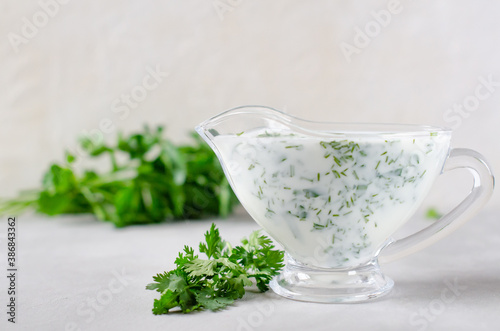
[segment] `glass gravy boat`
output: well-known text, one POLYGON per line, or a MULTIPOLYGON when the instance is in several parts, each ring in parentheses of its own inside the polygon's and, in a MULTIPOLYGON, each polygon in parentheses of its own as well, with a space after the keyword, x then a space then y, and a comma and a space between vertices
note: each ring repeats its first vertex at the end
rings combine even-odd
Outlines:
POLYGON ((388 293, 394 285, 393 281, 381 273, 378 261, 390 261, 421 249, 440 239, 472 217, 487 201, 493 192, 494 178, 488 166, 481 155, 469 149, 450 149, 451 131, 440 127, 392 124, 330 123, 306 121, 267 107, 259 106, 243 106, 222 113, 198 125, 196 130, 217 154, 228 180, 241 203, 255 221, 273 238, 282 245, 286 253, 285 269, 269 285, 278 294, 291 299, 315 302, 354 302, 376 298, 388 293), (428 193, 437 176, 443 172, 457 168, 468 168, 473 175, 474 183, 470 194, 452 211, 425 229, 399 240, 394 240, 390 237, 412 216, 428 193))

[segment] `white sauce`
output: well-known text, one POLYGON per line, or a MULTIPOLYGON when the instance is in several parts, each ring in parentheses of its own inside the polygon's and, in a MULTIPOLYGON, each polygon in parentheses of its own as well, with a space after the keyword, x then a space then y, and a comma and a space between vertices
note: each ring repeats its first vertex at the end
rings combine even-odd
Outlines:
POLYGON ((319 267, 351 267, 368 262, 387 240, 417 209, 443 166, 449 146, 449 135, 430 134, 423 136, 390 138, 382 135, 359 136, 347 139, 324 138, 281 131, 260 130, 234 135, 218 135, 214 140, 229 176, 233 189, 248 212, 273 238, 280 242, 291 256, 302 263, 319 267))

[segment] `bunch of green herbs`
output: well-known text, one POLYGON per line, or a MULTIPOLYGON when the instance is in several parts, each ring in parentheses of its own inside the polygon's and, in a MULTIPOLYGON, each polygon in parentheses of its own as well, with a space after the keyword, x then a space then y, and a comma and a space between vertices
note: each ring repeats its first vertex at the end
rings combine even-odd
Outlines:
POLYGON ((267 291, 269 282, 279 271, 283 266, 284 251, 276 250, 269 238, 255 231, 247 238, 242 239, 242 245, 232 248, 229 244, 221 239, 218 228, 213 223, 210 230, 205 233, 205 242, 199 243, 199 251, 207 256, 202 258, 195 254, 193 248, 186 245, 175 261, 176 269, 153 276, 155 282, 147 285, 146 289, 155 290, 161 293, 161 297, 154 300, 153 313, 157 315, 162 314, 167 314, 173 309, 188 313, 198 310, 208 309, 214 311, 224 308, 244 296, 246 287, 252 286, 254 281, 261 292, 267 291))
POLYGON ((52 164, 43 177, 41 189, 21 192, 16 198, 0 201, 0 214, 16 215, 28 209, 33 209, 40 213, 50 215, 92 213, 98 219, 111 222, 118 227, 134 224, 156 223, 168 220, 193 219, 217 215, 226 217, 238 202, 227 181, 213 151, 197 134, 193 133, 194 144, 177 146, 163 136, 163 128, 150 129, 147 125, 142 132, 124 136, 119 133, 116 144, 96 143, 88 138, 81 139, 80 144, 84 155, 76 155, 66 152, 66 162, 62 164, 52 164), (98 161, 102 158, 107 158, 110 166, 108 171, 87 170, 77 172, 81 160, 98 161))

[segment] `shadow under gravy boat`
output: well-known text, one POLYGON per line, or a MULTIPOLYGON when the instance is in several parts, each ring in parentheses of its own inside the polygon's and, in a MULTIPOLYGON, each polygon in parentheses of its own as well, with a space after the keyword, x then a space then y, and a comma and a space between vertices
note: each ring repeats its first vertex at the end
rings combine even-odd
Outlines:
POLYGON ((444 237, 473 216, 487 201, 493 192, 494 178, 488 166, 479 153, 468 149, 450 149, 451 131, 444 128, 418 125, 314 122, 297 118, 268 107, 258 106, 242 106, 222 113, 198 125, 196 130, 216 153, 230 184, 241 203, 254 220, 274 239, 283 246, 286 253, 285 266, 280 275, 272 280, 270 286, 277 294, 296 300, 316 302, 354 302, 376 298, 388 293, 394 285, 393 281, 381 273, 378 261, 391 261, 421 249, 444 237), (417 210, 439 174, 457 168, 468 168, 473 176, 474 182, 471 192, 456 208, 428 227, 403 239, 395 240, 391 237, 417 210))

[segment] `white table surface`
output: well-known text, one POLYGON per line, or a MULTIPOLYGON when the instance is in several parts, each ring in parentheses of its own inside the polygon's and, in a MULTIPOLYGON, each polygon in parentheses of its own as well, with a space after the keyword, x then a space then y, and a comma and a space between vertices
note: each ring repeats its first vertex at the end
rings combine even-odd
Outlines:
MULTIPOLYGON (((481 213, 460 229, 440 242, 418 253, 387 265, 382 265, 383 271, 397 283, 391 294, 377 301, 359 304, 314 304, 282 299, 270 291, 264 294, 250 293, 227 309, 216 313, 208 311, 191 314, 173 314, 156 316, 151 313, 153 301, 160 293, 145 290, 145 285, 152 281, 152 275, 172 268, 175 257, 185 244, 196 246, 213 220, 192 221, 115 229, 111 224, 98 222, 89 216, 47 218, 36 214, 18 217, 18 308, 16 325, 8 324, 5 312, 0 315, 0 330, 246 330, 500 330, 500 224, 497 212, 490 211, 481 213)), ((258 227, 243 211, 225 220, 215 220, 223 238, 235 243, 258 227)), ((0 266, 6 274, 6 226, 4 222, 0 231, 1 249, 0 266)), ((7 301, 7 277, 0 277, 0 303, 4 312, 7 301)))

